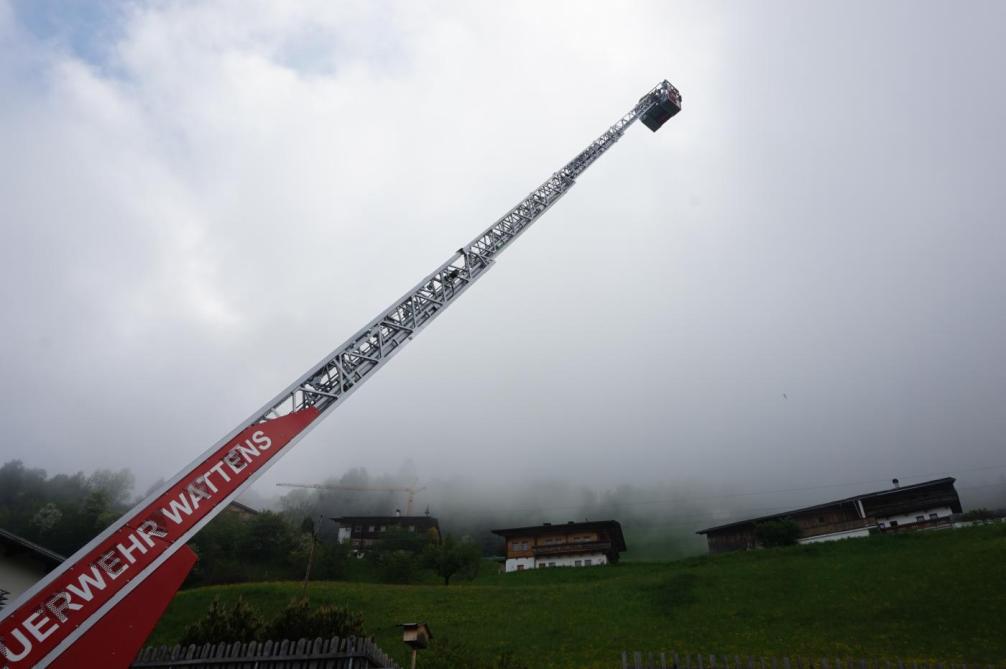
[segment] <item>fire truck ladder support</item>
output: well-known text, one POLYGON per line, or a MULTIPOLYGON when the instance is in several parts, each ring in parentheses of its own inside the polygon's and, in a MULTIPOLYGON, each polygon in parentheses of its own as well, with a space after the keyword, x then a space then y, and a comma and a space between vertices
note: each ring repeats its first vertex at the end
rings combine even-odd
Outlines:
POLYGON ((643 96, 636 105, 575 157, 418 284, 164 485, 57 568, 0 614, 0 669, 55 666, 69 667, 82 661, 106 667, 127 667, 157 619, 142 624, 136 621, 167 605, 180 578, 191 565, 190 556, 175 555, 193 535, 236 498, 281 455, 358 388, 489 269, 504 249, 525 231, 573 186, 577 177, 606 152, 637 119, 654 131, 681 109, 681 95, 666 79, 643 96))

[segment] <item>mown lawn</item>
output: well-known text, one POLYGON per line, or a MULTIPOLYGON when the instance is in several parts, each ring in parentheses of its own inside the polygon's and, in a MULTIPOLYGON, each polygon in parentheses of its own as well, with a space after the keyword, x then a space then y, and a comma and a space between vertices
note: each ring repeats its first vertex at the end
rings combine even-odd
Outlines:
MULTIPOLYGON (((311 601, 349 606, 362 611, 369 631, 386 651, 405 661, 396 623, 428 620, 438 640, 447 637, 489 657, 508 649, 531 667, 614 667, 622 650, 697 652, 721 654, 896 657, 1006 663, 1006 524, 957 530, 891 536, 660 563, 631 563, 587 569, 565 569, 486 575, 466 584, 398 586, 368 583, 323 582, 311 584, 311 601)), ((175 643, 188 623, 202 614, 215 596, 227 602, 240 596, 268 616, 301 592, 299 583, 264 583, 202 588, 178 593, 151 639, 151 643, 175 643)))

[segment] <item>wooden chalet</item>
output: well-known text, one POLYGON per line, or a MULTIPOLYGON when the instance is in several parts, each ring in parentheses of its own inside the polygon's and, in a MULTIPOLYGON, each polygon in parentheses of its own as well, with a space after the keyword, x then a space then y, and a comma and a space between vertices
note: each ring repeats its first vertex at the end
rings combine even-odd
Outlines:
POLYGON ((241 519, 246 521, 250 520, 259 515, 259 511, 237 501, 232 501, 226 506, 224 511, 241 519))
POLYGON ((330 519, 338 524, 338 542, 349 543, 354 553, 361 554, 385 537, 388 531, 404 531, 424 534, 438 544, 441 539, 439 524, 437 519, 428 515, 418 516, 355 516, 335 517, 330 519))
POLYGON ((892 488, 789 511, 730 523, 700 530, 696 533, 706 535, 710 553, 757 549, 756 526, 761 523, 779 520, 792 520, 800 527, 800 544, 868 536, 873 533, 909 531, 939 527, 949 527, 952 523, 952 515, 962 511, 960 500, 954 485, 956 478, 948 477, 916 484, 900 486, 896 478, 892 488))
POLYGON ((564 524, 546 523, 538 526, 492 530, 493 534, 503 537, 506 542, 505 572, 509 572, 551 567, 583 567, 600 565, 617 562, 620 554, 626 547, 620 523, 613 520, 600 521, 570 522, 564 524))

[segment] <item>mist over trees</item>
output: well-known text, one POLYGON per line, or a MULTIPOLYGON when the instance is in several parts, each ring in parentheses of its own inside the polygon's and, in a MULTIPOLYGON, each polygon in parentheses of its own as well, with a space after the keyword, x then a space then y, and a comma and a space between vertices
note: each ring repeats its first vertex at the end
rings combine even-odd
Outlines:
MULTIPOLYGON (((412 515, 422 515, 428 510, 439 521, 442 531, 475 542, 486 556, 498 556, 503 554, 503 541, 490 530, 531 525, 614 519, 622 523, 629 549, 624 559, 670 559, 705 551, 705 540, 694 531, 711 523, 715 517, 709 500, 701 497, 701 487, 695 484, 672 484, 643 486, 623 485, 602 492, 587 486, 556 480, 535 480, 488 485, 484 481, 460 477, 419 483, 407 464, 398 475, 384 474, 373 476, 361 467, 312 483, 356 488, 427 487, 415 497, 412 515)), ((334 535, 337 526, 331 519, 341 516, 392 515, 398 510, 406 514, 406 494, 396 492, 276 488, 282 493, 277 508, 288 514, 318 518, 320 532, 334 535)))
MULTIPOLYGON (((771 514, 886 487, 882 478, 873 482, 837 480, 832 484, 810 485, 801 481, 781 490, 767 490, 755 477, 743 487, 715 487, 699 481, 673 481, 657 484, 623 484, 603 489, 545 476, 515 481, 494 481, 489 477, 455 477, 420 481, 408 461, 397 474, 372 474, 358 467, 338 476, 323 477, 307 483, 360 488, 405 487, 427 488, 416 494, 412 513, 418 516, 428 511, 439 520, 442 531, 478 543, 485 556, 500 556, 503 552, 502 540, 490 531, 494 529, 593 520, 618 520, 622 525, 628 549, 622 560, 666 560, 706 552, 706 540, 696 530, 739 519, 771 514)), ((315 518, 321 533, 335 535, 336 526, 331 517, 361 515, 393 515, 398 508, 405 514, 406 494, 393 492, 275 488, 282 496, 271 504, 284 513, 315 518)), ((965 509, 979 507, 994 509, 1006 507, 1006 475, 999 474, 989 480, 964 476, 956 483, 965 509)))
MULTIPOLYGON (((484 557, 502 556, 503 544, 491 529, 588 520, 618 520, 622 525, 628 549, 623 560, 666 560, 706 552, 705 540, 696 530, 731 520, 764 515, 882 487, 859 483, 811 486, 795 485, 791 490, 761 491, 755 478, 744 488, 716 488, 695 480, 643 485, 622 484, 605 490, 545 476, 514 481, 495 480, 488 476, 420 480, 412 463, 407 461, 394 473, 372 474, 362 467, 302 482, 375 490, 322 490, 257 486, 241 499, 262 512, 250 520, 222 513, 190 542, 201 558, 188 583, 232 582, 245 580, 302 578, 311 543, 300 527, 310 518, 318 542, 313 577, 332 580, 346 576, 347 551, 337 545, 337 525, 332 519, 341 516, 394 515, 397 509, 406 514, 407 494, 381 488, 426 488, 416 493, 411 514, 430 514, 438 519, 443 534, 477 546, 484 557)), ((52 474, 14 459, 0 466, 0 526, 63 555, 72 554, 158 485, 136 495, 134 475, 128 469, 52 474)), ((957 485, 965 509, 1006 507, 1006 473, 989 473, 983 479, 963 474, 957 485)), ((405 565, 400 555, 374 567, 374 572, 407 583, 421 565, 422 547, 415 547, 416 560, 405 565)))
POLYGON ((0 466, 0 527, 64 555, 69 555, 85 544, 129 508, 135 483, 133 475, 127 468, 117 471, 99 469, 88 475, 82 473, 49 475, 42 469, 26 467, 20 460, 12 460, 0 466))

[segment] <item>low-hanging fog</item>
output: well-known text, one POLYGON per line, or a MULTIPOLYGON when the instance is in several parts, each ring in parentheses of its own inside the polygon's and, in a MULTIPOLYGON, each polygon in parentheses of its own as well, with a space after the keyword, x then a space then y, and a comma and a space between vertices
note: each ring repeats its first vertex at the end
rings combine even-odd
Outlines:
POLYGON ((743 514, 758 514, 944 475, 955 475, 965 506, 1003 504, 1006 424, 1006 284, 1004 202, 1006 92, 999 85, 1006 7, 997 3, 794 4, 631 3, 614 11, 605 3, 175 3, 83 4, 0 3, 0 226, 0 391, 4 422, 0 458, 55 472, 131 468, 141 489, 175 473, 498 217, 666 77, 683 91, 684 110, 655 134, 634 126, 530 232, 504 253, 494 270, 259 481, 248 498, 264 506, 293 505, 325 513, 390 512, 404 501, 368 494, 278 500, 277 481, 317 483, 353 476, 426 485, 416 503, 462 533, 474 523, 520 524, 615 516, 641 540, 680 533, 682 552, 694 549, 695 530, 743 514))

